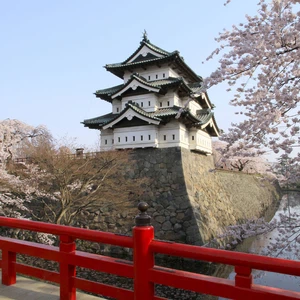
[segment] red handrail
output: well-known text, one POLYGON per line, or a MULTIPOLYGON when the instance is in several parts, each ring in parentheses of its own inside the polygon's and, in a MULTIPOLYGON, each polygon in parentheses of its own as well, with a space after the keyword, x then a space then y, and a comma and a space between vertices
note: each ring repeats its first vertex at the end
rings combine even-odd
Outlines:
POLYGON ((206 294, 236 299, 300 299, 300 293, 281 289, 253 284, 251 272, 255 269, 300 276, 300 262, 283 259, 272 258, 256 255, 200 247, 156 240, 154 238, 154 230, 150 223, 150 218, 145 212, 147 208, 145 204, 138 207, 141 212, 136 218, 136 225, 133 229, 133 236, 131 237, 110 233, 33 221, 22 219, 0 217, 0 226, 53 234, 60 237, 59 247, 50 246, 11 238, 0 237, 0 248, 2 252, 2 259, 0 263, 2 270, 2 284, 9 285, 16 283, 16 272, 60 284, 60 300, 76 300, 76 288, 101 295, 107 296, 117 299, 133 299, 137 300, 164 299, 155 295, 154 284, 160 284, 206 294), (167 268, 156 266, 154 262, 154 257, 156 253, 188 258, 197 260, 221 263, 235 266, 236 275, 234 280, 225 279, 167 268), (79 251, 75 249, 75 239, 81 239, 101 243, 133 248, 134 262, 79 251), (76 277, 76 266, 134 279, 134 289, 130 290, 82 279, 76 277), (21 264, 16 262, 16 253, 20 253, 55 261, 60 264, 59 273, 21 264))

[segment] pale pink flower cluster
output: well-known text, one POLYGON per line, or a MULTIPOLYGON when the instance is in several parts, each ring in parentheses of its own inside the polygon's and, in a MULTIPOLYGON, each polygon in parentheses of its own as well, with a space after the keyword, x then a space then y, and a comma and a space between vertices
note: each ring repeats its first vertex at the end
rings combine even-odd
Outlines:
POLYGON ((18 156, 19 151, 23 143, 27 141, 34 143, 34 139, 42 135, 49 134, 44 126, 40 126, 34 127, 24 123, 18 120, 12 119, 8 119, 0 121, 0 164, 3 168, 8 160, 18 156))
POLYGON ((213 152, 215 165, 217 169, 240 171, 247 173, 272 174, 270 171, 270 166, 266 159, 262 156, 260 152, 255 149, 251 148, 247 149, 242 142, 238 142, 231 145, 228 143, 220 141, 213 141, 213 152))
MULTIPOLYGON (((26 212, 28 218, 28 210, 25 203, 36 197, 43 196, 56 200, 55 196, 46 194, 38 189, 36 183, 46 177, 46 174, 40 170, 34 165, 28 165, 24 166, 24 172, 30 173, 30 177, 28 178, 21 179, 17 176, 8 173, 7 168, 7 163, 17 157, 22 146, 22 143, 30 141, 33 145, 35 141, 34 139, 48 133, 44 126, 34 127, 30 126, 18 120, 13 120, 7 119, 0 122, 0 216, 23 218, 26 212)), ((48 244, 54 243, 50 235, 39 234, 38 236, 39 240, 48 244)))
POLYGON ((207 88, 225 81, 229 87, 228 91, 234 88, 235 92, 231 104, 240 108, 240 113, 244 114, 245 120, 237 124, 232 124, 232 129, 222 138, 231 144, 241 142, 246 149, 256 148, 269 149, 275 153, 292 156, 295 162, 300 161, 300 155, 297 149, 300 145, 300 109, 299 105, 300 95, 300 70, 299 66, 300 56, 300 19, 299 0, 274 0, 270 1, 260 0, 258 4, 258 13, 254 16, 247 16, 244 24, 235 25, 229 30, 224 30, 217 39, 220 45, 207 59, 212 59, 217 55, 221 55, 218 69, 214 72, 205 81, 207 88))

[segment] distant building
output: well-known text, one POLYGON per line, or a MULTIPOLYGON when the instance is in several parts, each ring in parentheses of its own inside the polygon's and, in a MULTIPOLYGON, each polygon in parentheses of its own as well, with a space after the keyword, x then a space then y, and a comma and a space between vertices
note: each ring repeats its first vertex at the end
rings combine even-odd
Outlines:
POLYGON ((206 93, 201 91, 203 82, 202 78, 196 74, 184 61, 178 51, 168 52, 150 43, 145 33, 138 49, 128 58, 124 62, 105 65, 106 70, 123 79, 123 84, 96 91, 95 96, 112 104, 112 112, 108 114, 83 121, 84 126, 93 129, 101 130, 101 150, 151 147, 155 148, 180 147, 208 154, 212 153, 211 137, 219 135, 219 131, 212 111, 213 107, 206 93))

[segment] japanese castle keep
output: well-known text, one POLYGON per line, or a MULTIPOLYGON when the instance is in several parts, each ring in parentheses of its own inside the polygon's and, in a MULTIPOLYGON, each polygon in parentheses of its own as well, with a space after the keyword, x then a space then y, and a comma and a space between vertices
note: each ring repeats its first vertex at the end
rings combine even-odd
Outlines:
POLYGON ((201 91, 203 82, 202 78, 196 74, 184 61, 178 51, 168 52, 156 46, 149 41, 145 33, 140 45, 134 53, 121 63, 107 64, 106 69, 123 80, 122 84, 96 91, 95 96, 112 104, 112 113, 84 120, 84 127, 101 130, 101 150, 105 150, 129 148, 158 148, 179 147, 207 154, 212 154, 211 136, 218 136, 219 131, 212 111, 213 107, 206 93, 201 91))
MULTIPOLYGON (((83 121, 84 126, 101 131, 101 150, 132 148, 130 157, 134 162, 130 167, 124 166, 117 171, 123 172, 129 179, 142 178, 150 179, 137 201, 146 201, 149 205, 148 211, 152 218, 151 223, 155 229, 155 238, 191 244, 202 245, 217 235, 225 227, 243 220, 261 217, 267 207, 273 207, 274 195, 279 195, 272 183, 266 181, 263 186, 259 177, 239 172, 211 172, 214 167, 212 152, 211 137, 218 136, 219 131, 212 111, 213 107, 207 95, 202 89, 203 81, 184 61, 178 51, 168 52, 152 44, 145 34, 137 50, 123 62, 105 65, 106 69, 123 80, 122 84, 96 91, 95 96, 112 104, 111 113, 83 121)), ((83 226, 99 230, 125 234, 130 234, 132 229, 132 219, 136 213, 136 201, 129 198, 126 204, 109 206, 103 210, 91 211, 83 226)), ((124 193, 124 188, 120 187, 119 193, 124 193)))

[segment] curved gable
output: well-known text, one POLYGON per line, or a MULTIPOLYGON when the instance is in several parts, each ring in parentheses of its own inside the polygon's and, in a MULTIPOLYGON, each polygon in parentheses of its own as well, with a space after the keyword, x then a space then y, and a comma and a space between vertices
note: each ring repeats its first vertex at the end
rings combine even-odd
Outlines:
POLYGON ((136 76, 134 74, 132 77, 123 87, 113 94, 112 94, 111 98, 113 99, 120 96, 128 90, 130 89, 135 90, 139 87, 149 92, 154 92, 156 93, 160 91, 160 87, 156 87, 143 81, 136 76))
POLYGON ((107 129, 112 127, 126 118, 129 121, 133 119, 134 117, 139 119, 148 123, 148 124, 159 125, 161 120, 158 118, 149 116, 146 112, 143 114, 140 112, 135 109, 134 109, 132 105, 128 104, 127 108, 116 118, 112 120, 105 125, 104 124, 103 129, 107 129))
POLYGON ((146 45, 148 44, 144 44, 139 51, 128 60, 125 62, 128 63, 135 62, 152 59, 164 57, 166 55, 164 55, 153 50, 146 45))

